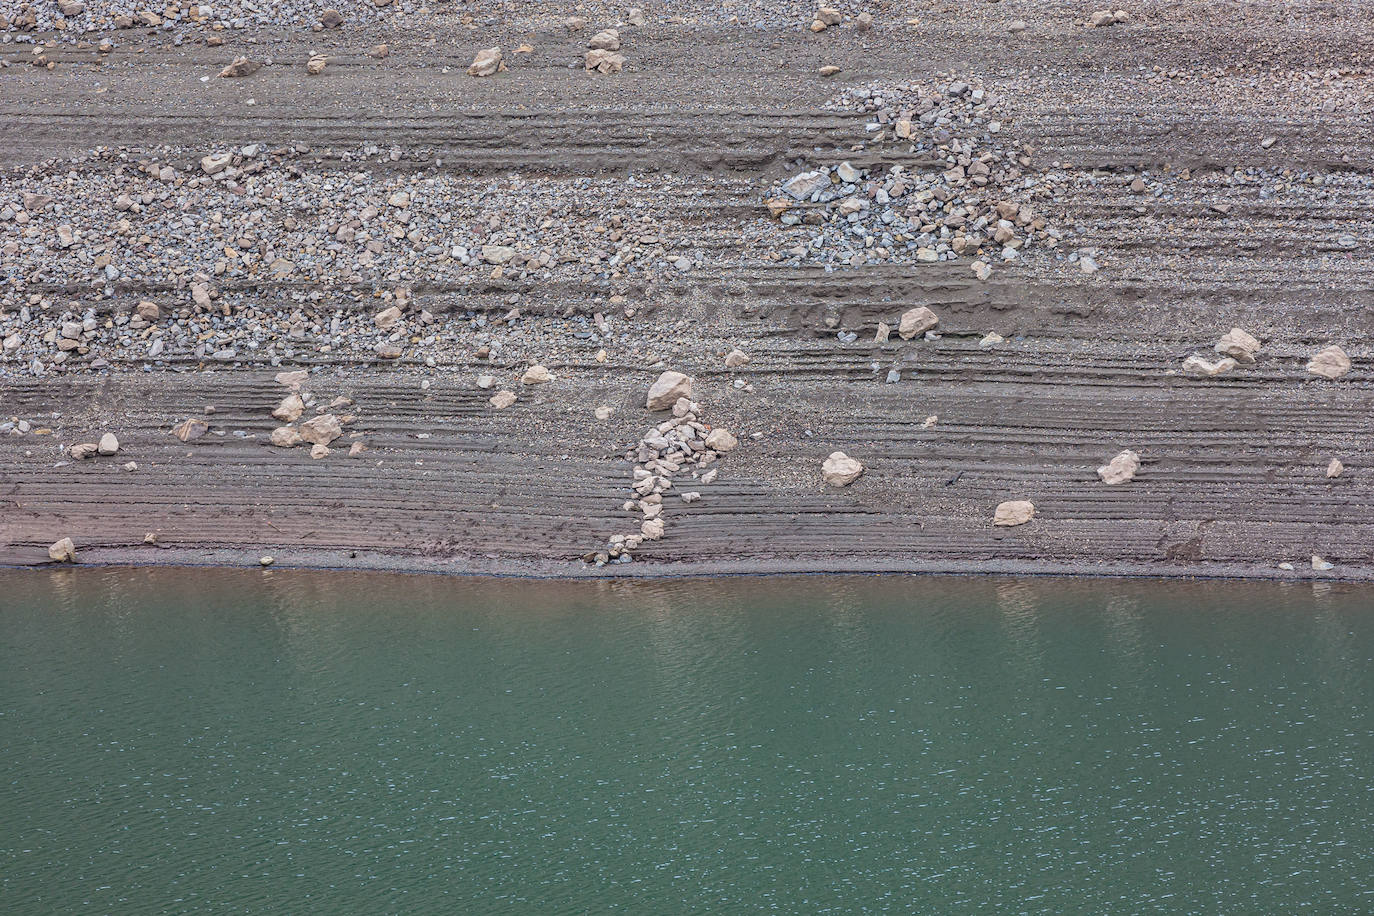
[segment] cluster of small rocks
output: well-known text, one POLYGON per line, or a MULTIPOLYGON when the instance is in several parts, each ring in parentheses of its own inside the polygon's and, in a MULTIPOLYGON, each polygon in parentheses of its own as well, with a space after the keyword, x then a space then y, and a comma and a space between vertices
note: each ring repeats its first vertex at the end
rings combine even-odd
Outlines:
MULTIPOLYGON (((304 387, 310 378, 308 370, 295 370, 276 374, 275 381, 287 387, 291 390, 272 411, 272 417, 286 424, 274 429, 269 436, 272 446, 288 448, 309 444, 311 458, 318 459, 328 457, 331 453, 330 445, 344 434, 344 426, 353 422, 356 416, 333 412, 354 404, 349 398, 338 395, 326 404, 320 404, 312 393, 304 387), (301 417, 313 407, 316 415, 302 421, 301 417)), ((348 451, 348 457, 356 457, 366 449, 359 432, 351 433, 354 439, 348 451)))
MULTIPOLYGON (((624 457, 633 463, 632 497, 623 504, 624 511, 642 513, 643 519, 636 533, 611 535, 606 550, 588 554, 583 560, 600 567, 610 562, 626 563, 631 561, 631 552, 647 540, 658 540, 665 535, 664 498, 675 486, 675 478, 688 473, 700 484, 711 484, 716 478, 719 469, 710 467, 719 457, 738 448, 738 440, 728 429, 711 426, 699 420, 701 405, 692 400, 693 379, 679 371, 667 370, 650 386, 645 407, 651 411, 671 410, 672 416, 645 431, 636 445, 624 457)), ((687 505, 702 498, 699 491, 692 490, 679 493, 680 500, 687 505)))
MULTIPOLYGON (((1200 354, 1192 354, 1185 359, 1181 368, 1184 373, 1190 376, 1212 378, 1232 371, 1242 366, 1254 366, 1262 344, 1252 335, 1240 328, 1233 328, 1218 340, 1212 350, 1221 357, 1214 361, 1200 354)), ((1352 361, 1341 347, 1333 345, 1322 349, 1313 354, 1306 365, 1306 370, 1311 374, 1331 380, 1341 378, 1352 370, 1352 361)))
POLYGON ((1037 185, 1028 147, 1002 135, 1002 124, 991 116, 995 96, 967 80, 947 80, 932 88, 910 85, 849 89, 826 106, 832 110, 870 112, 867 146, 883 145, 889 156, 904 155, 909 161, 878 170, 842 162, 836 166, 815 165, 773 186, 765 196, 771 215, 785 226, 797 227, 804 237, 786 251, 791 259, 834 266, 855 266, 875 262, 898 263, 967 260, 978 277, 985 279, 991 274, 990 260, 1014 261, 1027 246, 1056 247, 1061 236, 1025 198, 1037 185))

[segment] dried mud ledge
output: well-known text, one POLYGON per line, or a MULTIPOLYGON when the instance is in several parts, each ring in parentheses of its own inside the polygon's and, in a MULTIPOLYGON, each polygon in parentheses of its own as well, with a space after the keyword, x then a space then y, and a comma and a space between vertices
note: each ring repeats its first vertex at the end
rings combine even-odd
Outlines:
MULTIPOLYGON (((1115 87, 1145 59, 1179 70, 1248 64, 1201 4, 1198 21, 1137 18, 1148 41, 1080 33, 1065 14, 1022 52, 980 35, 930 33, 874 50, 837 42, 828 54, 869 81, 922 79, 911 64, 958 37, 970 68, 1002 66, 1002 84, 1027 78, 1019 125, 1041 161, 1069 160, 1107 176, 1099 192, 1065 202, 1082 244, 1102 247, 1104 271, 1089 279, 1065 267, 1000 271, 990 283, 975 283, 963 266, 869 267, 841 274, 765 264, 665 278, 638 318, 646 332, 681 342, 671 366, 697 376, 696 396, 710 422, 731 427, 742 441, 696 504, 667 503, 668 535, 640 547, 633 563, 590 569, 579 558, 638 523, 622 506, 631 472, 623 454, 651 421, 642 396, 656 369, 616 359, 549 362, 557 378, 498 413, 472 380, 487 364, 313 359, 316 388, 351 396, 368 452, 320 461, 266 444, 281 390, 271 368, 113 365, 107 372, 0 376, 0 417, 52 418, 53 439, 0 436, 0 564, 46 563, 49 542, 71 535, 83 562, 255 564, 266 553, 278 564, 580 577, 767 572, 1013 572, 1109 575, 1374 578, 1374 393, 1371 124, 1368 113, 1342 111, 1321 121, 1286 97, 1215 99, 1161 87, 1148 106, 1123 104, 1115 87), (1299 211, 1241 194, 1223 217, 1203 199, 1144 228, 1124 170, 1162 166, 1285 168, 1344 180, 1342 195, 1299 211), (1169 373, 1235 323, 1265 340, 1265 357, 1255 369, 1201 382, 1169 373), (838 341, 825 322, 867 329, 917 304, 939 312, 943 339, 904 346, 838 341), (54 442, 74 443, 108 428, 120 435, 121 456, 58 466, 54 442), (1334 383, 1302 371, 1310 352, 1334 341, 1352 354, 1355 372, 1334 383), (820 461, 834 448, 862 459, 867 473, 843 491, 820 485, 820 461), (1124 447, 1143 455, 1141 476, 1126 486, 1102 487, 1093 469, 1124 447), (1037 519, 1013 530, 990 526, 994 505, 1018 497, 1035 501, 1037 519), (1078 81, 1076 105, 1031 89, 1031 71, 1078 81), (214 405, 213 434, 182 444, 168 429, 214 405), (736 345, 753 356, 747 367, 727 372, 720 355, 736 345), (994 330, 1009 341, 982 351, 977 338, 994 330), (1313 553, 1336 564, 1328 573, 1309 569, 1313 553), (1346 463, 1343 477, 1324 476, 1330 457, 1346 463), (1360 246, 1349 252, 1334 241, 1353 230, 1360 246), (602 403, 616 408, 605 423, 591 417, 602 403)), ((0 71, 0 165, 13 170, 105 143, 135 144, 150 131, 187 148, 262 139, 344 148, 367 141, 434 146, 449 172, 611 172, 648 165, 680 174, 757 176, 761 190, 786 158, 837 159, 848 118, 818 112, 835 85, 797 88, 795 76, 692 75, 700 45, 664 29, 651 59, 682 91, 679 113, 664 114, 663 80, 629 72, 615 87, 616 114, 598 111, 610 98, 558 64, 486 88, 465 117, 361 116, 342 99, 322 102, 303 74, 287 74, 257 114, 200 115, 198 74, 224 54, 158 45, 141 61, 130 54, 100 119, 78 86, 67 91, 26 68, 0 71), (514 112, 522 87, 540 81, 551 115, 514 112), (750 111, 728 109, 745 80, 750 111)), ((1289 67, 1328 65, 1317 56, 1371 59, 1362 32, 1275 19, 1263 26, 1275 60, 1289 67)), ((375 93, 478 93, 462 76, 407 69, 395 68, 338 77, 375 93)), ((440 315, 476 306, 499 316, 506 288, 458 292, 415 282, 418 303, 440 315)), ((775 60, 801 37, 744 30, 714 42, 775 60)), ((759 217, 740 201, 721 199, 722 228, 759 217)), ((543 293, 554 303, 594 294, 572 282, 543 293)), ((1005 18, 1030 18, 1033 4, 1003 3, 1005 18)), ((76 284, 54 295, 80 299, 87 284, 76 284)))

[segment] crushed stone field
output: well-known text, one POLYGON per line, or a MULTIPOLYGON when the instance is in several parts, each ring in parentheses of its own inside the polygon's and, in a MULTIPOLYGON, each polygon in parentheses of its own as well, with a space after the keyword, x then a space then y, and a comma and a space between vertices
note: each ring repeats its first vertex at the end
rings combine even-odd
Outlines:
POLYGON ((1109 10, 1075 2, 651 3, 645 5, 359 0, 140 4, 139 0, 0 0, 0 563, 196 563, 378 568, 574 577, 783 572, 987 572, 1363 579, 1374 577, 1374 82, 1374 8, 1335 2, 1143 2, 1109 10))

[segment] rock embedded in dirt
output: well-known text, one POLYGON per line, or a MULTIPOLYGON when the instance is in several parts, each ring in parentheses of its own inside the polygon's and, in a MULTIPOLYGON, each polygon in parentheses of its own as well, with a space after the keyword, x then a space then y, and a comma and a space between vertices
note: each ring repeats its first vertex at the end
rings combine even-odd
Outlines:
POLYGON ((593 35, 589 40, 587 47, 592 50, 617 51, 621 49, 621 42, 617 29, 607 29, 593 35))
POLYGON ((341 27, 344 20, 342 15, 337 9, 331 8, 326 8, 321 14, 320 22, 323 27, 327 29, 337 29, 341 27))
POLYGON ((284 426, 273 429, 270 435, 270 443, 274 446, 284 448, 288 448, 298 446, 302 441, 299 432, 291 426, 284 426))
POLYGON ((97 448, 98 454, 102 456, 111 456, 116 454, 120 448, 120 444, 118 439, 114 433, 105 433, 100 439, 97 448))
POLYGON ((1194 355, 1187 358, 1182 365, 1181 369, 1184 373, 1197 377, 1214 377, 1237 368, 1238 364, 1235 359, 1228 357, 1222 359, 1215 363, 1210 362, 1198 355, 1194 355))
POLYGON ((664 533, 664 521, 660 518, 652 518, 644 521, 640 527, 640 534, 646 540, 657 540, 662 538, 664 533))
POLYGON ((1221 355, 1235 359, 1239 363, 1245 365, 1252 365, 1261 346, 1258 340, 1242 329, 1233 327, 1229 332, 1222 336, 1213 349, 1221 355))
POLYGON ((49 558, 56 562, 76 562, 76 551, 74 543, 70 537, 63 537, 49 546, 48 551, 49 558))
POLYGON ((544 365, 536 365, 529 366, 522 376, 521 380, 523 384, 528 385, 544 384, 553 380, 553 375, 544 365))
POLYGON ((280 403, 272 412, 273 417, 286 423, 293 423, 304 413, 305 405, 299 394, 293 393, 283 399, 280 403))
POLYGON ((822 468, 822 477, 826 484, 837 487, 844 487, 853 483, 864 471, 864 466, 857 460, 840 451, 835 451, 830 454, 824 462, 822 468))
POLYGON ((244 56, 238 56, 230 64, 223 68, 219 74, 220 78, 236 78, 249 76, 256 72, 262 67, 261 63, 253 61, 244 56))
POLYGON ((321 54, 314 54, 308 59, 306 68, 309 75, 320 75, 325 69, 328 61, 327 57, 321 54))
POLYGON ((78 460, 88 459, 94 457, 98 451, 98 445, 95 443, 80 443, 70 447, 68 453, 71 458, 78 460))
POLYGON ((509 390, 504 389, 499 391, 490 398, 489 402, 495 409, 502 410, 512 406, 517 400, 515 393, 509 390))
POLYGON ((1307 364, 1306 368, 1309 373, 1332 380, 1342 377, 1351 371, 1352 365, 1351 361, 1342 348, 1333 345, 1322 350, 1315 354, 1307 364))
POLYGON ((371 48, 368 52, 368 56, 377 59, 384 59, 389 56, 390 52, 389 45, 385 43, 381 43, 371 48))
POLYGON ((294 390, 299 390, 300 386, 309 379, 309 370, 301 370, 280 372, 275 375, 274 380, 279 384, 287 386, 294 390))
POLYGON ((1332 479, 1340 477, 1344 470, 1344 465, 1339 459, 1333 458, 1328 465, 1326 472, 1326 477, 1332 479))
POLYGON ((692 398, 693 379, 683 373, 671 369, 662 373, 649 389, 646 401, 646 409, 653 411, 670 410, 680 398, 692 398))
POLYGON ((317 460, 327 457, 331 452, 327 445, 320 443, 314 443, 310 450, 310 457, 317 460))
POLYGON ((403 354, 403 347, 398 343, 390 341, 381 341, 375 345, 374 351, 379 358, 386 359, 399 359, 403 354))
POLYGON ((604 74, 618 73, 622 71, 626 60, 622 54, 606 50, 592 50, 587 52, 585 59, 585 70, 589 72, 595 71, 604 74))
POLYGON ((334 414, 326 413, 310 419, 300 426, 299 434, 302 440, 314 444, 327 445, 343 434, 341 422, 334 414))
POLYGON ((1128 482, 1134 479, 1140 466, 1140 457, 1134 450, 1123 450, 1107 464, 1098 468, 1097 473, 1104 484, 1111 485, 1116 485, 1128 482))
POLYGON ((821 77, 830 77, 838 74, 842 72, 842 68, 836 65, 831 64, 820 67, 817 72, 821 77))
POLYGON ((925 306, 921 306, 909 310, 901 316, 898 329, 899 336, 903 339, 909 340, 930 330, 937 326, 939 319, 932 310, 925 306))
POLYGON ((733 451, 738 445, 737 438, 727 430, 719 427, 714 429, 706 436, 705 443, 707 448, 722 454, 733 451))
POLYGON ((402 316, 401 308, 393 305, 375 314, 373 318, 373 322, 376 327, 383 330, 389 330, 395 326, 400 320, 402 316))
POLYGON ((207 422, 194 418, 190 418, 173 428, 172 434, 182 442, 188 442, 199 438, 205 435, 209 428, 207 422))
POLYGON ((1320 556, 1314 554, 1311 558, 1311 568, 1315 571, 1328 571, 1334 568, 1334 564, 1329 562, 1320 556))
POLYGON ((1023 525, 1031 521, 1035 513, 1035 508, 1032 502, 1025 500, 1003 501, 995 509, 993 525, 1003 527, 1007 527, 1023 525))
POLYGON ((600 405, 594 411, 594 417, 599 421, 606 421, 613 415, 613 409, 606 405, 600 405))
POLYGON ((816 170, 801 173, 792 177, 782 184, 782 190, 796 200, 802 201, 810 199, 813 195, 830 187, 830 179, 826 172, 816 170))
POLYGON ((576 32, 584 30, 587 26, 587 22, 585 18, 574 16, 564 19, 564 25, 568 32, 576 32))
POLYGON ((144 300, 138 303, 136 307, 136 313, 140 319, 150 323, 156 322, 160 319, 161 315, 159 306, 153 302, 144 300))
POLYGON ((740 349, 734 348, 728 353, 725 359, 725 366, 728 368, 738 368, 750 363, 750 356, 740 349))
POLYGON ((632 8, 627 11, 626 20, 631 26, 641 27, 646 24, 646 18, 642 9, 636 8, 632 8))
POLYGON ((479 51, 474 58, 473 62, 467 69, 467 75, 474 77, 487 77, 508 69, 505 65, 500 47, 495 47, 479 51))

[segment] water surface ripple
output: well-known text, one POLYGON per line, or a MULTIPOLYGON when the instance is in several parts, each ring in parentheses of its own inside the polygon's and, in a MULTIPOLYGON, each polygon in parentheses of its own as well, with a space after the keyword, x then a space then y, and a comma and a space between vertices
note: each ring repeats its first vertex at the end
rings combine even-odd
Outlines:
POLYGON ((796 578, 626 583, 548 583, 306 571, 108 570, 0 573, 0 906, 6 913, 880 913, 1366 913, 1374 911, 1374 592, 1354 586, 929 578, 796 578))

